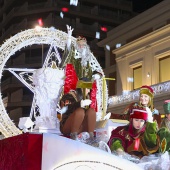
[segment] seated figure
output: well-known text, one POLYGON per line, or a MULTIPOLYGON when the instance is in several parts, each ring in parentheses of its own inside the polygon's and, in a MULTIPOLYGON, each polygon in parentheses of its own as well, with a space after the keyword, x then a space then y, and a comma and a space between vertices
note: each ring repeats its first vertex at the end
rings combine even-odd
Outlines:
POLYGON ((89 132, 91 138, 93 139, 94 135, 94 131, 96 123, 96 113, 94 109, 88 106, 93 102, 89 99, 87 99, 83 100, 83 96, 81 88, 77 88, 77 84, 78 80, 76 73, 72 64, 67 64, 65 72, 66 73, 66 77, 64 87, 64 94, 62 97, 60 101, 60 105, 62 110, 66 110, 62 113, 62 117, 60 123, 60 130, 62 134, 70 136, 72 139, 77 140, 77 135, 82 132, 89 132))
POLYGON ((91 138, 95 137, 93 132, 94 132, 96 121, 96 113, 93 108, 86 108, 86 106, 89 106, 91 102, 92 101, 88 99, 84 100, 80 100, 77 93, 78 89, 75 91, 71 91, 63 96, 60 103, 61 103, 61 108, 66 107, 67 107, 66 111, 62 116, 62 118, 60 122, 60 131, 65 135, 69 135, 72 139, 77 140, 77 135, 82 132, 89 132, 91 138))

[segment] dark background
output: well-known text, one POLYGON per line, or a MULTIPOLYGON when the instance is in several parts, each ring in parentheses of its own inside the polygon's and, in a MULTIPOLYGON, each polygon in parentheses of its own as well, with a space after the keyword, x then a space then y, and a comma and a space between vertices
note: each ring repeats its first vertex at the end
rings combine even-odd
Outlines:
POLYGON ((140 13, 146 10, 159 3, 164 0, 132 0, 133 4, 133 8, 134 12, 139 12, 140 13))

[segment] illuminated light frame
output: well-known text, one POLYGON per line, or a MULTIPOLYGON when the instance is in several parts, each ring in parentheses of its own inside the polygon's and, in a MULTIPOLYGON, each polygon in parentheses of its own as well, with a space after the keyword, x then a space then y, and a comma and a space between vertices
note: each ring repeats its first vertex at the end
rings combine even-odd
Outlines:
MULTIPOLYGON (((64 50, 67 38, 67 33, 64 32, 56 29, 53 27, 49 28, 42 28, 39 30, 33 29, 29 29, 21 32, 6 40, 0 47, 0 78, 2 78, 2 74, 4 66, 8 59, 18 51, 25 47, 30 46, 34 44, 43 45, 41 44, 46 44, 50 45, 52 44, 63 50, 64 50)), ((3 135, 5 139, 9 137, 18 135, 22 133, 22 131, 18 129, 9 117, 4 106, 3 99, 2 101, 2 96, 1 94, 0 103, 0 131, 3 135)), ((105 101, 103 105, 102 103, 103 101, 101 100, 103 96, 102 91, 103 91, 103 87, 102 86, 103 80, 99 80, 97 83, 97 100, 99 104, 98 107, 98 113, 101 114, 101 119, 103 118, 106 113, 103 112, 103 108, 107 109, 108 91, 106 87, 104 92, 105 96, 105 101)), ((103 71, 100 65, 92 53, 91 54, 92 56, 90 62, 89 62, 92 69, 93 70, 96 68, 104 75, 103 71)), ((75 44, 77 38, 71 37, 72 39, 72 43, 75 44)))

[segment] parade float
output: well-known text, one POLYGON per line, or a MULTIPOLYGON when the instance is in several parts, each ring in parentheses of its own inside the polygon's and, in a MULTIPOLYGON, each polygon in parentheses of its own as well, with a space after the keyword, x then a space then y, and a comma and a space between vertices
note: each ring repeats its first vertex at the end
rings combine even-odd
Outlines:
MULTIPOLYGON (((103 168, 108 169, 117 169, 121 170, 128 169, 142 169, 141 167, 131 161, 122 158, 114 155, 108 150, 102 150, 101 148, 88 145, 79 141, 75 141, 61 135, 59 128, 59 121, 57 117, 58 103, 61 96, 64 83, 64 70, 58 67, 61 61, 61 57, 58 49, 64 50, 67 38, 67 33, 63 32, 52 27, 50 28, 30 29, 17 34, 5 41, 0 48, 0 75, 1 79, 4 70, 10 71, 14 75, 28 88, 30 89, 34 96, 29 117, 24 117, 20 119, 19 125, 16 126, 10 118, 3 104, 2 94, 0 100, 0 131, 4 137, 0 142, 0 169, 7 170, 12 169, 23 170, 36 170, 43 169, 41 170, 68 169, 99 169, 103 168), (35 44, 41 45, 44 44, 49 45, 49 50, 42 67, 38 69, 16 68, 6 68, 5 64, 10 57, 12 57, 18 51, 25 47, 34 45, 35 44), (34 116, 35 122, 31 121, 34 116), (55 75, 57 79, 53 79, 55 75)), ((97 106, 97 121, 99 132, 98 134, 102 134, 103 127, 99 126, 101 122, 103 123, 107 117, 106 113, 108 101, 108 93, 105 76, 97 81, 97 92, 96 96, 98 105, 97 106)), ((96 68, 104 75, 103 71, 93 54, 91 53, 90 61, 92 70, 96 68)), ((113 124, 107 126, 106 132, 111 127, 113 128, 121 124, 117 123, 117 125, 113 124)), ((75 43, 76 38, 72 37, 72 43, 75 43)), ((98 132, 96 128, 96 133, 98 132)))

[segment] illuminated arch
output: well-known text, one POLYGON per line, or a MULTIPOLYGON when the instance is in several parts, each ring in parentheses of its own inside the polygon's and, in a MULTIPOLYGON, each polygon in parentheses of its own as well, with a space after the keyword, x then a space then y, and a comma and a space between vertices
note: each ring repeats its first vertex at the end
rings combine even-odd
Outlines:
MULTIPOLYGON (((67 33, 64 32, 56 29, 53 27, 49 28, 42 28, 39 30, 33 29, 29 29, 18 33, 4 42, 0 48, 0 78, 2 78, 2 74, 4 66, 8 59, 18 51, 27 46, 30 46, 34 44, 40 44, 38 45, 45 44, 52 44, 63 50, 64 50, 66 41, 67 39, 67 33)), ((15 125, 9 117, 7 113, 3 103, 2 97, 1 95, 0 102, 0 132, 2 133, 5 138, 17 135, 22 133, 15 125)), ((103 90, 103 82, 102 80, 98 82, 97 87, 97 99, 99 104, 98 106, 98 110, 100 113, 102 118, 101 119, 104 117, 106 109, 107 109, 107 102, 108 94, 106 86, 103 90), (104 89, 104 93, 102 93, 103 91, 104 89)), ((91 64, 92 62, 91 67, 98 67, 101 71, 103 74, 103 71, 101 67, 94 56, 92 58, 91 64)), ((72 42, 75 43, 76 39, 76 38, 72 37, 72 42)))

